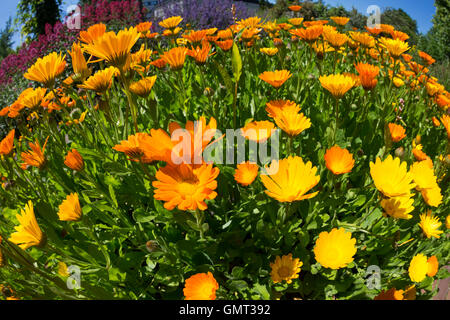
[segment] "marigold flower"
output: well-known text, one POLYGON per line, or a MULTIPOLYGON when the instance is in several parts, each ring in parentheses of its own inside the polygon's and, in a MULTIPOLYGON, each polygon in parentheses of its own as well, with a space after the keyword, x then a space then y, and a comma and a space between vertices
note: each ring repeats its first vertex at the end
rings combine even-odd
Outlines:
POLYGON ((420 217, 419 227, 421 228, 425 236, 428 238, 434 237, 435 238, 440 238, 440 234, 444 232, 438 228, 442 225, 442 224, 437 217, 433 216, 431 210, 428 210, 427 213, 421 214, 420 217))
POLYGON ((377 189, 387 197, 409 196, 411 189, 415 187, 415 185, 412 181, 413 177, 412 173, 408 172, 406 162, 401 162, 400 158, 393 158, 390 154, 383 162, 378 156, 375 163, 370 162, 370 173, 377 189))
POLYGON ((343 149, 336 145, 331 148, 327 150, 324 156, 326 166, 333 174, 337 175, 346 173, 350 172, 354 166, 354 160, 352 155, 347 149, 343 149))
POLYGON ((427 65, 432 65, 436 60, 434 59, 428 54, 424 52, 419 50, 418 53, 419 55, 424 61, 427 65))
POLYGON ((248 161, 244 163, 242 163, 237 165, 237 169, 235 171, 234 178, 237 182, 243 186, 247 186, 249 185, 254 181, 258 174, 259 168, 259 166, 255 163, 248 161))
POLYGON ((156 76, 146 77, 138 81, 133 83, 129 86, 129 90, 133 93, 141 97, 146 98, 150 93, 152 88, 156 81, 157 77, 158 76, 154 75, 156 76))
POLYGON ((300 26, 302 23, 304 19, 305 18, 291 18, 289 19, 288 20, 288 21, 291 25, 296 26, 300 26))
POLYGON ((261 143, 266 141, 272 134, 274 130, 275 132, 275 127, 272 122, 268 121, 253 121, 245 125, 241 130, 241 134, 246 138, 250 140, 259 142, 261 143))
POLYGON ((379 73, 379 67, 364 63, 358 63, 355 67, 359 75, 360 82, 364 89, 369 90, 373 89, 376 86, 377 82, 376 76, 377 77, 379 73))
POLYGON ((269 56, 273 56, 277 54, 279 50, 277 49, 279 48, 260 48, 260 52, 265 54, 269 56))
POLYGON ((144 142, 148 137, 148 133, 141 133, 139 132, 134 135, 129 135, 128 140, 124 140, 119 144, 111 148, 122 153, 124 153, 133 160, 138 161, 148 162, 145 156, 144 146, 144 142))
POLYGON ((181 70, 184 64, 186 55, 187 55, 188 49, 184 47, 175 47, 164 53, 161 57, 163 59, 169 64, 172 70, 181 70))
POLYGON ((215 300, 216 296, 215 292, 219 287, 219 285, 213 276, 211 272, 206 273, 198 273, 185 280, 185 286, 183 290, 184 295, 186 300, 215 300))
POLYGON ((74 73, 73 80, 82 82, 84 79, 91 75, 91 70, 89 69, 80 44, 78 43, 73 43, 71 51, 69 51, 69 55, 71 56, 72 61, 72 65, 74 73))
POLYGON ((429 266, 427 261, 427 257, 420 253, 413 257, 410 263, 410 265, 408 270, 411 281, 416 282, 420 282, 424 280, 427 274, 429 266))
POLYGON ((12 129, 3 140, 0 141, 0 155, 6 156, 10 154, 12 151, 14 147, 14 143, 15 129, 12 129))
POLYGON ((64 164, 71 169, 77 171, 81 171, 83 170, 85 166, 83 158, 80 154, 76 149, 71 149, 73 150, 69 151, 65 159, 64 164))
POLYGON ((271 271, 271 278, 274 283, 279 283, 285 280, 288 284, 292 282, 292 279, 296 279, 300 276, 297 274, 301 271, 301 267, 304 263, 298 259, 300 258, 293 258, 291 253, 287 255, 283 255, 280 259, 280 256, 276 256, 275 262, 270 263, 271 271))
POLYGON ((237 25, 242 27, 243 28, 256 28, 260 26, 261 24, 261 18, 256 16, 252 17, 250 17, 245 19, 241 19, 241 20, 237 22, 237 25))
POLYGON ((60 220, 63 221, 80 221, 82 217, 82 210, 79 201, 78 194, 76 193, 72 193, 68 195, 67 195, 66 199, 63 201, 59 207, 58 215, 60 220))
POLYGON ((192 57, 193 57, 197 65, 204 65, 206 62, 207 58, 213 55, 209 53, 211 49, 211 46, 209 42, 206 41, 202 43, 202 47, 198 47, 198 46, 194 49, 188 50, 186 54, 192 57))
POLYGON ((409 49, 408 43, 405 42, 400 40, 386 38, 382 37, 380 41, 386 48, 391 56, 396 59, 400 57, 403 53, 409 49))
POLYGON ((142 22, 136 25, 136 29, 141 33, 145 33, 149 31, 151 28, 153 23, 148 21, 144 21, 146 22, 142 22))
POLYGON ((398 77, 394 77, 393 80, 394 85, 398 88, 404 85, 404 81, 402 79, 398 77))
POLYGON ((97 71, 97 72, 86 80, 85 80, 83 84, 77 86, 80 88, 83 88, 88 90, 92 90, 100 94, 105 92, 111 87, 114 76, 118 74, 118 69, 112 66, 105 69, 97 71))
POLYGON ((262 80, 268 83, 277 89, 281 87, 292 75, 289 70, 278 70, 274 71, 266 71, 259 75, 258 77, 262 80))
POLYGON ((367 33, 363 32, 356 32, 350 31, 352 32, 349 32, 351 38, 357 42, 358 42, 363 46, 369 48, 373 48, 375 45, 375 39, 367 33))
POLYGON ((33 109, 39 106, 44 98, 46 94, 47 89, 45 88, 38 88, 34 89, 28 90, 26 94, 21 98, 20 102, 22 107, 27 107, 25 108, 33 109))
POLYGON ((29 166, 33 166, 38 168, 42 170, 45 166, 47 162, 47 161, 44 155, 45 150, 47 142, 49 137, 47 137, 43 146, 41 150, 41 148, 39 142, 38 143, 37 139, 35 143, 29 143, 29 145, 31 149, 31 151, 22 152, 21 157, 24 162, 22 165, 22 168, 25 169, 29 166))
POLYGON ((329 232, 321 232, 315 244, 314 251, 316 261, 326 268, 337 269, 344 268, 353 261, 353 257, 356 253, 356 239, 351 238, 351 233, 346 231, 344 228, 334 228, 329 232))
POLYGON ((427 259, 428 266, 427 275, 427 276, 431 277, 435 276, 438 270, 438 268, 439 264, 436 256, 434 255, 427 259))
POLYGON ((350 20, 350 18, 346 17, 339 17, 333 16, 329 18, 334 21, 337 24, 341 26, 345 26, 350 20))
POLYGON ((20 224, 20 225, 15 227, 16 232, 12 233, 9 240, 25 250, 30 247, 34 246, 41 247, 46 244, 46 238, 44 233, 40 229, 35 216, 34 212, 33 203, 29 200, 24 209, 21 210, 21 214, 17 214, 16 217, 20 224))
POLYGON ((52 52, 46 56, 37 60, 27 71, 24 75, 26 79, 39 82, 43 84, 48 88, 53 88, 55 80, 64 70, 66 64, 65 57, 55 52, 52 52))
POLYGON ((305 194, 318 184, 320 176, 316 175, 317 167, 313 167, 311 162, 304 163, 302 158, 297 156, 293 157, 292 156, 281 160, 273 160, 269 168, 266 165, 267 175, 261 175, 261 179, 266 189, 265 193, 269 196, 281 202, 287 202, 298 201, 311 198, 317 195, 319 191, 307 194, 305 194))
POLYGON ((441 94, 437 96, 436 101, 436 102, 440 108, 444 109, 442 110, 447 110, 447 109, 450 105, 450 98, 442 94, 441 94))
POLYGON ((394 142, 397 142, 401 140, 406 137, 405 130, 402 126, 394 123, 389 123, 388 126, 390 133, 391 140, 394 142))
POLYGON ((80 31, 79 38, 79 40, 87 44, 93 43, 94 41, 98 39, 105 34, 106 30, 106 25, 102 23, 101 23, 90 26, 86 31, 80 31))
POLYGON ((342 46, 346 43, 348 39, 347 35, 340 33, 336 31, 330 31, 326 32, 324 31, 323 35, 325 40, 332 46, 336 49, 342 46))
POLYGON ((398 290, 394 287, 386 291, 382 290, 375 298, 374 296, 374 300, 404 300, 403 291, 404 290, 398 290))
POLYGON ((167 29, 173 29, 177 27, 181 22, 184 19, 179 16, 175 16, 164 19, 160 22, 159 23, 160 26, 167 29))
POLYGON ((217 41, 214 43, 221 49, 226 52, 227 51, 228 51, 232 48, 234 41, 231 39, 227 39, 229 40, 217 41))
POLYGON ((427 204, 434 207, 438 207, 442 202, 443 196, 442 196, 440 187, 436 185, 435 187, 427 189, 422 189, 421 192, 422 196, 427 204))
POLYGON ((163 69, 167 64, 167 63, 164 59, 160 58, 161 59, 157 59, 149 63, 159 69, 163 69))
POLYGON ((446 221, 446 228, 449 229, 450 229, 450 213, 448 216, 447 214, 446 221))
POLYGON ((203 42, 203 40, 205 40, 207 36, 207 30, 201 30, 197 31, 193 31, 186 35, 181 36, 186 39, 190 42, 194 44, 199 44, 203 42))
POLYGON ((301 10, 302 6, 298 5, 292 5, 288 7, 288 9, 294 12, 297 12, 301 10))
POLYGON ((287 133, 291 137, 295 136, 299 134, 305 130, 311 127, 311 122, 309 118, 305 117, 303 113, 299 113, 300 111, 300 107, 292 101, 286 100, 278 100, 276 101, 271 101, 266 104, 266 111, 268 112, 268 116, 274 119, 277 126, 287 133))
POLYGON ((389 216, 395 219, 405 219, 407 220, 412 218, 412 215, 408 214, 414 210, 414 205, 413 207, 414 200, 408 196, 401 196, 399 197, 386 198, 381 200, 381 205, 384 210, 383 216, 389 216))
POLYGON ((446 114, 444 114, 440 119, 445 128, 447 132, 447 137, 449 141, 450 139, 450 116, 446 114))
POLYGON ((395 40, 405 41, 409 39, 409 35, 403 32, 394 30, 395 31, 390 32, 392 38, 395 40))
POLYGON ((190 165, 183 164, 175 166, 168 165, 159 169, 156 175, 157 181, 153 181, 152 184, 155 189, 154 194, 154 199, 165 201, 164 206, 167 210, 173 210, 176 206, 180 210, 206 210, 207 206, 204 200, 213 200, 218 194, 214 191, 217 187, 217 183, 216 179, 219 173, 219 169, 212 166, 212 164, 204 164, 194 170, 190 165))
POLYGON ((91 43, 84 45, 85 51, 90 54, 103 60, 105 60, 113 66, 118 68, 119 70, 124 68, 130 58, 130 51, 140 37, 139 33, 135 27, 120 30, 117 34, 112 31, 106 33, 91 43))
POLYGON ((438 186, 437 183, 437 179, 434 173, 433 167, 430 168, 427 161, 422 161, 418 162, 414 162, 411 167, 410 170, 413 176, 413 179, 416 185, 416 190, 420 191, 424 189, 434 188, 438 186))
POLYGON ((305 21, 304 24, 305 27, 316 26, 320 26, 320 25, 324 26, 325 25, 330 21, 326 20, 313 20, 311 21, 305 21))
POLYGON ((339 74, 323 76, 318 77, 321 84, 326 90, 328 90, 337 100, 343 97, 345 93, 354 87, 355 82, 352 77, 339 74))
MULTIPOLYGON (((315 41, 322 35, 323 31, 323 25, 317 25, 315 26, 311 26, 304 29, 303 28, 290 30, 289 31, 291 34, 309 43, 311 43, 315 41)), ((304 24, 306 23, 305 21, 304 24)))

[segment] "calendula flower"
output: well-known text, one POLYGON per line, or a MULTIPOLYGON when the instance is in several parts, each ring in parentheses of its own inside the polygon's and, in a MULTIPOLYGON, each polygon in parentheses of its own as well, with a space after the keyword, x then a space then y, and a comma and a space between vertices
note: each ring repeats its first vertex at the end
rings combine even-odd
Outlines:
POLYGON ((435 238, 440 238, 440 234, 444 232, 438 228, 442 225, 442 224, 437 217, 433 216, 431 210, 428 210, 427 213, 421 214, 420 217, 419 227, 421 228, 425 236, 428 238, 434 237, 435 238))
POLYGON ((372 64, 362 63, 361 62, 354 66, 359 74, 359 77, 361 84, 365 90, 371 90, 376 86, 377 82, 376 76, 377 77, 379 73, 379 67, 371 65, 372 64))
POLYGON ((22 106, 31 109, 33 109, 39 106, 43 100, 46 94, 47 89, 45 88, 38 88, 27 91, 27 94, 22 97, 20 102, 22 106))
POLYGON ((288 21, 291 25, 296 26, 297 26, 297 27, 301 25, 304 19, 305 18, 292 18, 288 19, 288 21))
POLYGON ((59 207, 58 215, 60 220, 63 221, 80 221, 82 217, 82 212, 77 193, 72 193, 68 195, 67 195, 66 199, 63 201, 59 207))
POLYGON ((440 94, 442 95, 438 95, 436 99, 436 104, 437 102, 438 106, 444 110, 447 110, 450 105, 450 98, 445 96, 445 95, 440 94))
POLYGON ((437 187, 437 179, 434 173, 433 167, 430 168, 426 161, 421 161, 419 162, 414 162, 411 167, 410 171, 413 175, 413 179, 416 185, 416 190, 420 191, 424 189, 428 189, 437 187))
POLYGON ((401 140, 406 137, 405 130, 402 126, 394 123, 389 123, 388 126, 390 133, 391 140, 394 142, 397 142, 401 140))
POLYGON ((226 52, 227 51, 228 51, 232 48, 234 41, 232 39, 228 39, 228 40, 219 41, 215 41, 215 44, 221 49, 226 52))
POLYGON ((42 83, 45 87, 49 88, 53 88, 55 80, 64 70, 66 64, 65 57, 55 52, 53 52, 42 58, 38 58, 35 64, 30 67, 24 75, 26 79, 42 83))
POLYGON ((391 37, 395 40, 406 41, 408 38, 409 40, 409 35, 403 32, 394 30, 395 31, 390 32, 391 37))
POLYGON ((345 93, 354 87, 355 82, 352 77, 339 74, 323 76, 318 77, 321 84, 326 90, 328 90, 337 100, 343 97, 345 93))
POLYGON ((335 51, 335 49, 326 42, 315 41, 311 46, 314 51, 319 59, 323 59, 325 54, 326 53, 335 51))
POLYGON ((311 127, 311 122, 309 118, 305 117, 303 113, 299 113, 300 111, 300 107, 292 101, 286 100, 277 100, 275 101, 271 101, 266 104, 266 111, 268 112, 268 116, 274 119, 278 127, 279 127, 289 135, 291 136, 295 136, 299 134, 310 127, 311 127))
POLYGON ((165 201, 164 206, 167 210, 173 210, 176 206, 180 210, 206 210, 207 206, 204 200, 213 200, 218 194, 214 191, 217 187, 217 183, 216 179, 219 173, 219 169, 205 163, 194 170, 191 166, 184 164, 175 166, 168 165, 158 170, 155 176, 157 180, 151 183, 155 189, 154 194, 154 199, 165 201))
POLYGON ((326 32, 324 31, 323 35, 325 40, 332 46, 336 49, 340 48, 342 46, 346 43, 348 39, 347 35, 340 33, 336 31, 330 31, 326 32))
POLYGON ((414 210, 414 205, 413 207, 414 200, 408 196, 400 196, 398 197, 386 198, 381 200, 381 205, 384 210, 384 216, 389 216, 396 219, 405 219, 407 220, 412 218, 412 215, 408 214, 414 210))
POLYGON ((400 40, 386 38, 382 37, 380 41, 386 48, 391 56, 395 59, 399 58, 401 55, 409 49, 408 43, 405 42, 400 40))
POLYGON ((422 189, 421 192, 423 198, 425 202, 429 205, 434 207, 438 207, 442 202, 443 196, 442 196, 440 187, 437 185, 433 187, 428 189, 422 189))
POLYGON ((44 155, 45 150, 47 142, 49 137, 47 137, 44 144, 42 148, 40 146, 39 141, 38 143, 37 139, 35 143, 29 143, 29 145, 31 149, 31 151, 22 152, 21 157, 24 162, 22 165, 22 168, 25 169, 29 166, 33 166, 42 169, 44 168, 47 162, 47 161, 44 155))
POLYGON ((269 56, 273 56, 277 54, 278 52, 278 48, 260 48, 260 52, 265 54, 269 56))
POLYGON ((339 17, 333 16, 329 18, 334 21, 337 24, 341 26, 345 26, 350 20, 350 18, 344 17, 339 17))
POLYGON ((0 155, 6 156, 10 154, 12 151, 14 147, 14 143, 15 129, 12 129, 3 140, 0 141, 0 155))
POLYGON ((97 71, 95 74, 90 77, 82 84, 77 86, 84 89, 92 90, 100 94, 105 92, 111 87, 114 76, 119 73, 118 69, 112 66, 105 69, 97 71))
POLYGON ((163 59, 169 64, 172 70, 181 70, 183 67, 188 50, 187 48, 183 47, 175 47, 164 53, 161 57, 163 59))
POLYGON ((281 160, 273 160, 270 166, 266 168, 268 175, 261 175, 261 180, 266 188, 265 194, 281 202, 289 202, 302 200, 311 198, 317 195, 319 191, 307 194, 307 192, 316 186, 320 180, 320 176, 316 175, 317 171, 317 167, 313 167, 311 162, 304 163, 302 158, 297 156, 293 157, 292 156, 281 160))
POLYGON ((175 16, 164 19, 160 22, 159 23, 160 26, 167 29, 173 29, 177 27, 181 22, 184 19, 179 16, 175 16))
POLYGON ((382 290, 374 299, 375 300, 404 300, 403 291, 404 290, 398 290, 394 287, 386 291, 382 290))
POLYGON ((79 40, 87 44, 93 43, 93 42, 101 37, 105 34, 106 30, 106 25, 102 23, 101 23, 90 26, 86 31, 80 31, 79 38, 79 40))
POLYGON ((193 57, 197 65, 204 65, 206 62, 207 58, 211 56, 213 54, 210 54, 211 46, 206 40, 204 43, 203 41, 202 47, 198 47, 198 46, 194 49, 188 50, 186 54, 192 57, 193 57))
POLYGON ((353 261, 353 257, 356 253, 356 239, 351 238, 351 233, 344 230, 344 228, 334 228, 329 232, 321 232, 315 244, 314 251, 316 261, 326 268, 337 269, 343 268, 353 261))
POLYGON ((298 259, 300 258, 293 258, 291 253, 287 255, 283 255, 280 259, 280 256, 277 256, 274 262, 270 263, 271 271, 271 278, 274 283, 279 283, 285 280, 288 284, 292 282, 293 279, 297 279, 299 277, 298 273, 301 271, 301 267, 304 263, 298 259))
POLYGON ((449 229, 450 229, 450 214, 448 215, 447 216, 445 221, 446 225, 446 228, 449 229))
POLYGON ((450 116, 446 114, 444 114, 440 119, 445 128, 447 132, 447 137, 449 141, 450 139, 450 116))
POLYGON ((297 12, 301 10, 302 6, 298 5, 292 5, 288 7, 288 9, 294 12, 297 12))
POLYGON ((91 70, 89 69, 80 44, 78 43, 73 43, 72 48, 72 49, 69 53, 70 57, 71 55, 72 62, 73 72, 74 70, 73 80, 82 82, 86 78, 91 75, 91 70))
POLYGON ((367 33, 363 32, 356 32, 350 31, 352 32, 349 32, 351 38, 362 45, 363 46, 367 48, 373 48, 375 45, 375 40, 372 36, 367 33))
POLYGON ((207 34, 207 30, 200 30, 196 31, 192 31, 187 35, 183 35, 182 37, 186 39, 194 45, 196 44, 200 44, 204 41, 202 40, 206 40, 207 34))
POLYGON ((71 149, 73 150, 69 151, 65 159, 64 164, 71 169, 77 171, 82 171, 84 168, 84 161, 82 157, 79 152, 75 149, 71 149))
POLYGON ((287 70, 277 70, 275 71, 266 71, 259 75, 258 77, 262 80, 268 83, 274 87, 275 88, 279 88, 293 75, 287 70))
POLYGON ((347 149, 343 149, 336 145, 331 148, 327 150, 324 156, 325 160, 326 167, 335 174, 337 175, 350 172, 354 166, 354 160, 352 155, 347 149))
POLYGON ((411 281, 416 282, 420 282, 424 280, 428 272, 429 265, 428 264, 427 257, 420 253, 413 257, 410 263, 410 265, 408 270, 411 281))
POLYGON ((84 45, 84 48, 87 53, 106 61, 118 69, 123 69, 130 58, 130 51, 140 37, 139 33, 135 27, 120 30, 117 34, 112 31, 106 33, 91 43, 84 45))
POLYGON ((167 64, 167 63, 164 59, 160 58, 161 59, 157 59, 151 62, 150 61, 150 65, 152 65, 159 69, 163 69, 167 64))
POLYGON ((156 76, 146 77, 138 81, 133 83, 129 86, 129 90, 133 93, 141 97, 146 98, 150 93, 152 88, 156 81, 157 77, 158 76, 154 75, 156 76))
POLYGON ((302 29, 304 28, 289 30, 291 34, 309 43, 311 43, 315 41, 322 35, 323 31, 323 26, 321 25, 317 25, 315 26, 307 27, 306 29, 302 29))
POLYGON ((393 80, 394 85, 398 88, 404 85, 404 81, 402 79, 398 77, 394 77, 393 80))
POLYGON ((428 54, 424 52, 419 50, 418 52, 420 57, 422 58, 427 65, 432 65, 436 60, 434 59, 428 54))
POLYGON ((434 255, 427 259, 428 268, 427 272, 427 276, 431 277, 435 276, 438 270, 439 264, 436 256, 434 255))
POLYGON ((274 130, 275 132, 275 127, 272 122, 268 121, 254 121, 248 123, 245 127, 241 128, 241 134, 246 138, 250 140, 259 142, 261 143, 266 141, 272 134, 274 130))
POLYGON ((57 272, 60 276, 65 277, 69 277, 70 275, 69 271, 68 270, 68 266, 63 262, 58 262, 57 272))
POLYGON ((29 200, 24 209, 21 210, 21 214, 17 214, 16 217, 20 224, 20 225, 15 227, 16 232, 12 233, 9 240, 25 250, 30 247, 35 246, 40 247, 44 245, 46 241, 45 235, 40 229, 35 216, 34 212, 33 203, 29 200))
POLYGON ((216 291, 219 287, 219 285, 213 276, 211 272, 206 273, 198 273, 185 280, 185 286, 183 290, 184 295, 186 300, 216 300, 216 291))
POLYGON ((145 156, 145 147, 144 142, 148 137, 148 133, 141 133, 139 132, 134 135, 129 135, 128 140, 124 140, 119 144, 114 146, 113 149, 117 151, 122 152, 133 160, 138 161, 148 162, 145 156))
POLYGON ((237 169, 235 171, 234 178, 239 184, 243 186, 247 186, 249 185, 254 181, 258 174, 259 168, 259 166, 255 163, 248 161, 244 163, 242 163, 237 165, 237 169))
POLYGON ((396 157, 394 160, 390 154, 383 162, 378 156, 375 163, 370 162, 370 173, 377 189, 387 197, 409 196, 411 189, 415 187, 415 185, 412 181, 413 177, 412 173, 408 172, 406 162, 400 163, 400 159, 396 157))

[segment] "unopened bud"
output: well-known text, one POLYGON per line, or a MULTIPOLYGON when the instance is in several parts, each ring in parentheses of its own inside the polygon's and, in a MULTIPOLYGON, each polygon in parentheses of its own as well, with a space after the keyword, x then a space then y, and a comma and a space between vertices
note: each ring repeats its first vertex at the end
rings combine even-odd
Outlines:
POLYGON ((158 241, 152 240, 150 240, 146 242, 146 249, 150 252, 154 252, 158 250, 160 248, 157 242, 158 241))
POLYGON ((396 157, 403 158, 403 157, 405 153, 404 148, 402 147, 398 147, 397 149, 396 147, 395 153, 396 157))

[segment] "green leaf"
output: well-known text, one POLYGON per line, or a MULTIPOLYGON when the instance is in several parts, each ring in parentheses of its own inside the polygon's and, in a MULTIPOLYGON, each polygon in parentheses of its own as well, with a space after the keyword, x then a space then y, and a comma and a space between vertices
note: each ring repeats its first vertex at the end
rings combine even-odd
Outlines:
POLYGON ((234 43, 232 49, 232 64, 233 74, 235 82, 238 82, 241 76, 242 72, 242 61, 240 53, 236 43, 234 43))

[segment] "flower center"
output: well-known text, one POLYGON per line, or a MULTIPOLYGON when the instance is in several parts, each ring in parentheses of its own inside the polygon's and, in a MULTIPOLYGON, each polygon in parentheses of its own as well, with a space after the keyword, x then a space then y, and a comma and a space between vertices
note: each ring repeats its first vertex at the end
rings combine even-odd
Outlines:
POLYGON ((188 195, 194 195, 197 189, 197 184, 194 182, 183 182, 178 185, 179 191, 181 194, 188 195))
POLYGON ((281 278, 286 278, 290 276, 291 272, 290 273, 290 268, 287 267, 287 266, 283 266, 278 269, 278 273, 281 278))

